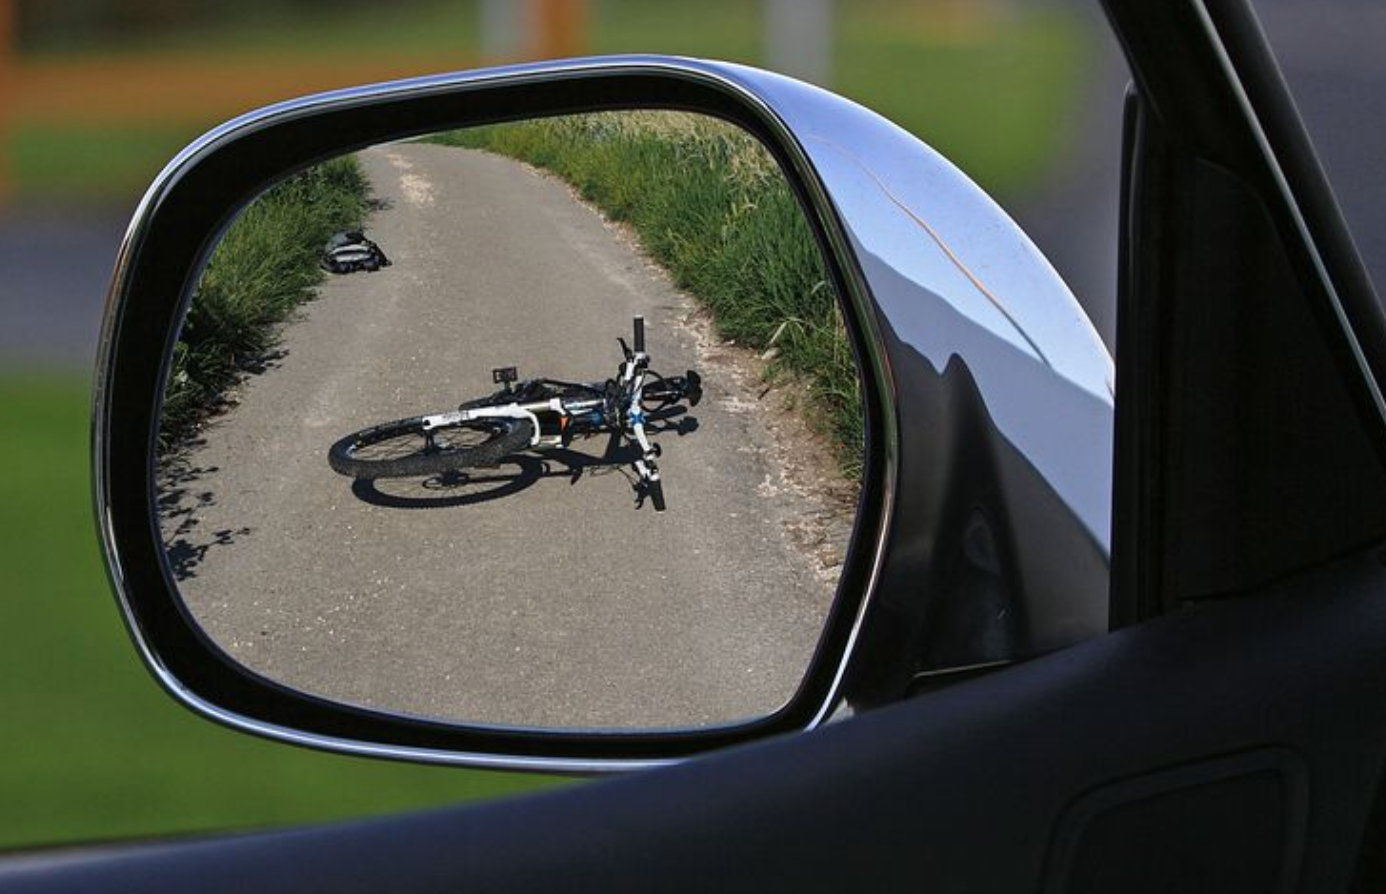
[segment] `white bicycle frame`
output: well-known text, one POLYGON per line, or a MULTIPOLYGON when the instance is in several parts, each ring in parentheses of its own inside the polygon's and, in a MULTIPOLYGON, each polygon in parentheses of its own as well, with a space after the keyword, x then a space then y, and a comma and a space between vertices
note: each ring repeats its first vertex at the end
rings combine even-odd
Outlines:
POLYGON ((624 361, 621 368, 622 384, 632 382, 630 402, 626 410, 625 421, 641 451, 641 456, 634 465, 643 482, 652 484, 661 480, 655 458, 659 453, 649 440, 645 431, 645 417, 642 405, 643 389, 649 357, 644 351, 635 351, 629 361, 624 361))
MULTIPOLYGON (((638 444, 642 455, 633 463, 643 483, 654 483, 660 481, 656 458, 659 452, 649 439, 645 429, 646 418, 641 405, 649 358, 645 351, 634 351, 621 363, 618 380, 623 392, 630 395, 622 414, 622 424, 629 430, 628 436, 638 444)), ((529 447, 536 447, 546 440, 541 434, 538 412, 549 411, 564 417, 572 417, 573 413, 560 398, 555 397, 548 400, 470 408, 422 417, 422 427, 426 433, 467 421, 490 418, 509 418, 528 419, 533 427, 529 447)), ((561 442, 561 435, 556 439, 551 436, 548 440, 556 444, 561 442)))

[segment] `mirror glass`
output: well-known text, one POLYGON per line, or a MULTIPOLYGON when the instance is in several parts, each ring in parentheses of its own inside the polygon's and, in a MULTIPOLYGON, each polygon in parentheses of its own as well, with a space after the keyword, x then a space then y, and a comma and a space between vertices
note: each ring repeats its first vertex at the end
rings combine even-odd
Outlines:
POLYGON ((685 113, 636 110, 470 128, 377 146, 300 171, 253 200, 224 232, 193 292, 167 374, 156 486, 169 572, 196 623, 226 654, 255 673, 308 694, 372 709, 471 725, 616 731, 703 728, 762 718, 787 704, 806 674, 831 606, 853 527, 861 471, 862 417, 858 374, 822 257, 784 175, 760 142, 728 123, 685 113))

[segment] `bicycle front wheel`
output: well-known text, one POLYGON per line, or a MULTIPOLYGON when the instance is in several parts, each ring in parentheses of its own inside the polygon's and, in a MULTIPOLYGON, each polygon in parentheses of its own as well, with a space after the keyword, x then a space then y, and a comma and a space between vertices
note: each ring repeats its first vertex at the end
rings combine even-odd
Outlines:
POLYGON ((366 480, 428 476, 473 466, 493 466, 502 458, 524 448, 531 441, 533 426, 527 418, 489 418, 469 420, 425 430, 423 416, 389 422, 356 432, 334 443, 329 450, 328 461, 333 470, 343 475, 366 480))

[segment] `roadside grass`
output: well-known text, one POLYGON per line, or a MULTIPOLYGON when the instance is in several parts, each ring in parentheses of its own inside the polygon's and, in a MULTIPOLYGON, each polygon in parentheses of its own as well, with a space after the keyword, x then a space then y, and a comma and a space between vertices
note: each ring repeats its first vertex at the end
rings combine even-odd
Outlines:
POLYGON ((381 814, 489 798, 553 786, 558 780, 546 777, 422 767, 315 753, 246 736, 197 718, 162 693, 140 663, 121 622, 98 554, 90 501, 88 459, 89 390, 78 377, 0 370, 0 466, 10 471, 0 483, 0 567, 5 578, 0 601, 0 652, 4 657, 0 702, 5 707, 0 757, 0 849, 269 826, 381 814))
MULTIPOLYGON (((832 88, 876 110, 927 141, 1004 200, 1025 193, 1067 147, 1094 38, 1074 10, 1050 4, 976 12, 957 4, 921 4, 912 0, 857 0, 837 4, 832 88)), ((476 0, 426 0, 388 8, 378 5, 342 8, 329 15, 289 6, 201 29, 169 31, 119 41, 59 43, 37 48, 28 58, 45 61, 131 56, 180 62, 203 57, 241 63, 248 72, 291 66, 303 59, 341 60, 347 77, 353 58, 413 58, 419 74, 481 62, 476 0)), ((239 105, 206 109, 193 121, 180 111, 161 123, 87 125, 13 121, 10 151, 15 191, 25 199, 132 196, 174 151, 218 119, 245 110, 239 105)), ((738 0, 702 0, 695 4, 650 0, 607 0, 592 4, 587 45, 592 53, 666 53, 701 56, 764 65, 761 5, 738 0)), ((295 92, 286 82, 284 98, 295 92)))
POLYGON ((168 441, 210 410, 246 367, 261 361, 277 342, 278 328, 302 303, 311 299, 325 274, 319 264, 323 244, 337 231, 359 228, 367 211, 368 185, 354 157, 342 157, 314 166, 274 186, 248 206, 231 225, 213 253, 193 297, 174 355, 161 421, 161 435, 168 441))
POLYGON ((674 112, 620 112, 573 116, 456 131, 430 138, 438 143, 497 152, 557 173, 609 218, 630 225, 646 251, 670 273, 673 281, 710 309, 718 334, 770 358, 769 374, 791 373, 808 383, 814 406, 804 408, 805 416, 837 444, 844 472, 853 477, 860 472, 864 435, 863 411, 858 376, 835 293, 828 281, 822 258, 799 205, 782 173, 764 146, 739 128, 708 117, 674 112))

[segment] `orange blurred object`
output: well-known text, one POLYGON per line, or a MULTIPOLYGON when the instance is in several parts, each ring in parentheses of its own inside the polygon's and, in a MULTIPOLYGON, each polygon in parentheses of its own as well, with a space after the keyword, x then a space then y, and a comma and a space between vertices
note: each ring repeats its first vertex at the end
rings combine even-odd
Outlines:
POLYGON ((586 43, 587 0, 529 0, 532 4, 533 40, 532 59, 550 59, 577 56, 583 54, 586 43))
POLYGON ((176 120, 195 122, 213 121, 292 97, 365 83, 456 70, 468 62, 450 53, 435 60, 422 60, 416 55, 369 59, 355 57, 336 60, 320 59, 290 62, 278 57, 259 59, 241 55, 138 58, 123 56, 33 61, 9 68, 15 95, 8 105, 11 120, 46 123, 124 124, 176 120))
POLYGON ((0 0, 0 206, 11 197, 12 188, 8 155, 9 129, 14 116, 13 107, 16 89, 14 41, 15 37, 14 0, 0 0))

